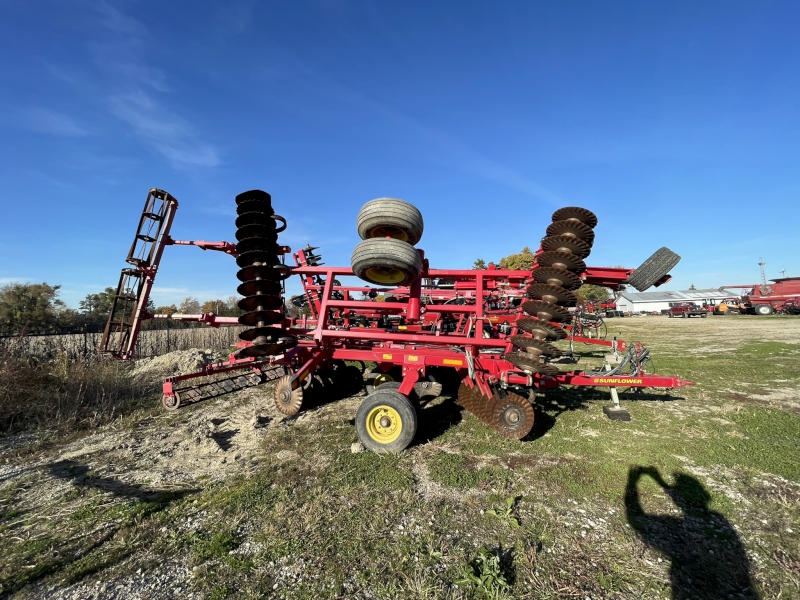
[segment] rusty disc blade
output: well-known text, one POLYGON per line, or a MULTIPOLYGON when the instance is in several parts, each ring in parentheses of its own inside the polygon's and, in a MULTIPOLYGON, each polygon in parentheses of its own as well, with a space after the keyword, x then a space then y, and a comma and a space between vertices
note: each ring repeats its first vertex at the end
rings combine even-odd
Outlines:
POLYGON ((267 279, 256 279, 252 280, 246 281, 237 287, 237 293, 243 296, 251 296, 256 295, 259 291, 263 294, 270 294, 279 295, 282 291, 282 286, 280 282, 267 279))
POLYGON ((513 392, 508 392, 496 403, 492 421, 493 428, 506 438, 512 440, 518 440, 523 438, 532 430, 535 417, 533 407, 529 401, 513 392))
POLYGON ((293 336, 286 333, 283 329, 275 327, 256 327, 256 328, 245 330, 238 335, 241 340, 253 342, 255 344, 273 344, 288 343, 294 340, 293 336))
POLYGON ((236 229, 254 225, 267 227, 271 230, 275 228, 275 226, 272 213, 266 213, 257 211, 245 213, 238 216, 235 221, 236 229))
POLYGON ((550 267, 538 267, 533 269, 532 274, 534 281, 538 283, 546 283, 552 285, 558 286, 571 291, 579 288, 583 284, 579 276, 569 271, 550 267))
POLYGON ((574 254, 555 251, 550 251, 539 254, 536 259, 537 264, 541 267, 550 267, 577 272, 582 272, 586 270, 586 263, 574 254))
POLYGON ((238 302, 237 306, 244 311, 267 311, 277 309, 283 306, 283 299, 278 295, 261 294, 263 295, 259 295, 249 296, 244 298, 238 302))
POLYGON ((240 316, 238 320, 240 324, 250 326, 257 327, 261 324, 267 325, 281 323, 284 319, 284 315, 280 312, 265 310, 267 311, 253 311, 240 316))
POLYGON ((591 228, 597 227, 598 220, 595 214, 589 210, 581 207, 564 207, 555 211, 552 216, 553 223, 554 222, 565 220, 566 221, 577 221, 591 228))
POLYGON ((235 236, 237 241, 241 241, 252 238, 259 238, 276 244, 278 237, 278 233, 274 226, 275 225, 254 224, 252 225, 247 225, 237 229, 235 236))
POLYGON ((459 387, 457 397, 458 404, 474 414, 475 401, 474 394, 475 388, 470 388, 462 382, 459 387))
POLYGON ((250 200, 244 201, 237 206, 236 210, 238 215, 240 215, 251 212, 260 212, 270 214, 274 212, 270 201, 255 199, 250 200))
POLYGON ((569 311, 554 304, 536 300, 532 300, 522 303, 522 309, 528 314, 541 320, 558 322, 569 321, 572 316, 569 311))
POLYGON ((237 242, 236 247, 238 254, 243 254, 247 252, 258 251, 271 253, 277 256, 279 248, 275 241, 257 237, 253 237, 237 242))
POLYGON ((242 268, 255 265, 264 265, 271 266, 280 264, 280 262, 277 254, 273 252, 254 250, 239 255, 239 256, 236 260, 237 265, 242 268))
POLYGON ((535 356, 523 352, 505 354, 503 358, 522 371, 534 374, 552 375, 560 372, 557 368, 551 365, 543 363, 535 356))
POLYGON ((287 416, 292 416, 298 413, 302 409, 303 395, 303 388, 300 386, 293 390, 291 385, 292 375, 287 375, 282 377, 276 382, 274 390, 274 397, 276 406, 281 413, 287 416))
POLYGON ((576 305, 578 300, 578 296, 572 292, 562 287, 548 284, 538 283, 534 283, 529 286, 527 290, 528 297, 563 306, 571 307, 576 305))
POLYGON ((542 238, 541 246, 544 251, 555 251, 571 253, 583 259, 590 255, 591 247, 587 243, 579 239, 567 236, 559 235, 561 236, 553 236, 542 238))
POLYGON ((259 200, 265 202, 271 203, 271 195, 263 190, 254 189, 243 192, 237 195, 235 199, 237 206, 252 200, 259 200))
POLYGON ((579 239, 585 242, 590 246, 592 245, 595 237, 594 231, 588 226, 576 221, 570 220, 562 220, 550 224, 546 230, 546 236, 565 236, 579 239))
POLYGON ((516 346, 523 349, 529 354, 536 356, 558 357, 562 354, 561 350, 547 342, 530 337, 517 335, 510 338, 511 342, 516 346))
POLYGON ((551 339, 558 340, 567 338, 567 332, 563 329, 545 321, 534 318, 517 319, 517 325, 520 330, 526 331, 531 334, 533 338, 543 340, 551 339))
POLYGON ((241 269, 237 272, 237 278, 242 282, 259 279, 266 280, 279 281, 285 279, 291 275, 291 266, 279 264, 271 265, 262 265, 258 264, 245 267, 241 269))

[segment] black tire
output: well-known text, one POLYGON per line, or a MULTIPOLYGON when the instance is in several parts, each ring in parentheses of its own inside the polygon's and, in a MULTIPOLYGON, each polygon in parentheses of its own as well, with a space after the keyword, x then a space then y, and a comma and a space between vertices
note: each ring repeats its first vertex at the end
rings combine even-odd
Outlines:
POLYGON ((407 242, 412 245, 418 243, 422 237, 424 226, 422 215, 416 207, 405 201, 393 198, 378 198, 366 203, 360 210, 357 217, 357 229, 362 241, 378 237, 382 238, 389 237, 407 242))
POLYGON ((418 425, 417 413, 411 401, 405 396, 394 390, 386 389, 376 391, 368 396, 359 407, 355 419, 356 431, 359 439, 366 448, 377 453, 398 453, 402 451, 413 441, 418 425))
POLYGON ((765 316, 773 314, 774 310, 772 306, 767 304, 763 304, 761 305, 755 305, 754 310, 756 315, 765 316))
POLYGON ((638 267, 626 282, 642 293, 669 273, 669 271, 677 265, 681 257, 664 246, 658 250, 638 267))
POLYGON ((380 238, 366 239, 359 243, 354 250, 351 257, 351 263, 354 275, 365 281, 382 286, 400 286, 407 285, 418 278, 422 270, 422 262, 418 252, 410 243, 395 239, 380 238))

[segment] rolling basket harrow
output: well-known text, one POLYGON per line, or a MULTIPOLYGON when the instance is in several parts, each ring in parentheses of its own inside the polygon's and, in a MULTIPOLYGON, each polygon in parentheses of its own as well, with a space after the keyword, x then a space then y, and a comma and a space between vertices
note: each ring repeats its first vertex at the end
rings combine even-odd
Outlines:
POLYGON ((325 266, 311 245, 294 253, 277 241, 287 222, 274 212, 270 195, 257 189, 236 196, 236 243, 173 240, 169 233, 178 204, 167 192, 154 189, 149 192, 137 232, 119 282, 114 306, 103 336, 101 351, 115 358, 130 360, 142 320, 152 317, 202 322, 215 327, 231 323, 248 326, 228 361, 204 366, 200 371, 167 378, 163 386, 163 406, 174 409, 241 388, 273 380, 276 407, 290 417, 312 403, 348 397, 363 389, 365 362, 377 364, 366 376, 368 394, 359 407, 355 421, 359 439, 367 448, 379 452, 400 452, 412 442, 424 404, 442 393, 444 382, 458 382, 457 402, 505 438, 521 439, 531 431, 535 415, 528 393, 561 385, 609 387, 614 404, 605 408, 610 418, 630 419, 619 403, 616 388, 673 388, 692 384, 675 377, 648 374, 644 368, 650 352, 641 344, 583 336, 586 327, 572 323, 578 288, 585 283, 616 289, 629 284, 641 291, 669 280, 669 272, 681 258, 663 247, 637 269, 590 267, 585 262, 593 246, 597 217, 585 208, 565 207, 554 212, 530 270, 483 269, 477 270, 432 269, 418 245, 423 233, 423 217, 415 206, 399 199, 381 198, 366 203, 357 215, 357 230, 362 241, 353 250, 350 267, 325 266), (229 254, 237 260, 241 317, 223 317, 208 313, 196 315, 150 315, 145 308, 166 245, 192 245, 229 254), (604 367, 596 371, 562 371, 552 362, 563 353, 552 343, 565 338, 609 349, 604 367), (307 315, 289 319, 284 302, 284 280, 293 275, 300 277, 304 293, 289 300, 307 315), (341 285, 340 279, 355 277, 368 284, 341 285), (198 378, 214 376, 214 381, 198 384, 198 378))

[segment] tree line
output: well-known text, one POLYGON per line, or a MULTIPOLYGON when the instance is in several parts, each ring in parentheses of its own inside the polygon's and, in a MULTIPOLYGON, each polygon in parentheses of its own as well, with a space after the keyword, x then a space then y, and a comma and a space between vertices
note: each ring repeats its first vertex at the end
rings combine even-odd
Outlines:
MULTIPOLYGON (((0 336, 13 336, 33 334, 92 332, 103 331, 114 303, 116 289, 109 287, 97 293, 91 293, 81 300, 77 309, 68 307, 59 297, 61 286, 44 283, 18 283, 14 282, 0 287, 0 336)), ((186 314, 213 313, 222 316, 240 316, 244 312, 237 307, 239 296, 231 296, 226 299, 207 300, 201 303, 197 298, 187 297, 178 305, 156 306, 151 299, 145 309, 152 314, 186 314)), ((144 320, 143 329, 188 326, 172 320, 144 320)))

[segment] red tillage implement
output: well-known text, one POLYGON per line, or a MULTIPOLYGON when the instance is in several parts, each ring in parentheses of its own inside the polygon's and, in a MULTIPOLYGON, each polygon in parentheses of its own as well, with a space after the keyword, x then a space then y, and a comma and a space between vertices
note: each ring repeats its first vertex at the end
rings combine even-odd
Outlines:
POLYGON ((287 225, 273 210, 269 194, 256 190, 237 195, 236 243, 174 240, 168 235, 178 202, 164 191, 151 190, 119 286, 102 344, 102 351, 117 358, 130 359, 142 319, 168 318, 203 322, 212 326, 235 323, 251 327, 240 335, 239 349, 224 362, 205 366, 201 371, 168 378, 163 385, 164 406, 171 409, 273 379, 276 406, 284 415, 295 415, 314 396, 328 400, 350 396, 363 388, 363 371, 351 363, 376 362, 367 379, 369 395, 360 403, 355 422, 360 441, 375 452, 401 451, 414 439, 422 405, 442 392, 442 381, 458 379, 458 403, 507 439, 520 439, 530 433, 535 413, 528 397, 531 389, 542 390, 562 385, 609 387, 615 402, 606 411, 611 418, 629 418, 618 402, 616 388, 672 388, 691 384, 676 377, 648 374, 644 367, 650 352, 642 345, 570 335, 572 310, 579 300, 574 291, 585 283, 616 289, 625 284, 640 290, 663 283, 680 257, 663 247, 638 269, 587 267, 584 261, 591 251, 597 219, 589 210, 571 206, 556 211, 541 243, 531 270, 443 270, 431 268, 422 250, 415 248, 423 233, 423 217, 412 204, 387 197, 367 202, 356 217, 361 242, 354 248, 350 267, 323 266, 310 245, 292 255, 294 266, 284 262, 291 249, 278 245, 278 235, 287 225), (194 245, 231 254, 239 267, 242 317, 221 317, 214 315, 149 315, 145 308, 165 245, 194 245), (562 354, 551 342, 566 338, 610 348, 604 368, 596 371, 561 371, 551 362, 562 354), (290 300, 295 307, 307 309, 307 317, 288 318, 283 300, 285 278, 299 275, 305 293, 290 300), (361 284, 343 285, 338 280, 354 276, 378 288, 361 284), (195 379, 212 375, 214 382, 181 387, 195 379))

